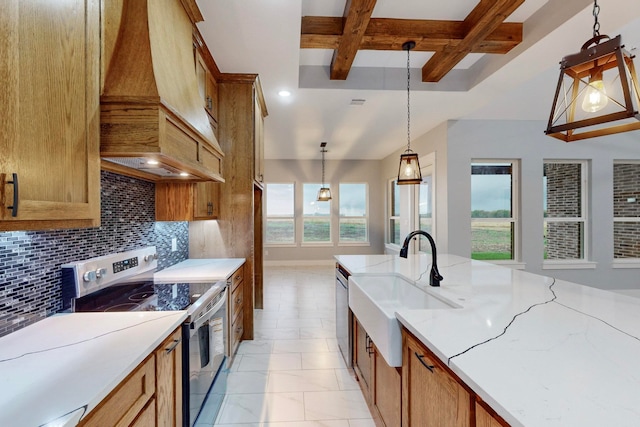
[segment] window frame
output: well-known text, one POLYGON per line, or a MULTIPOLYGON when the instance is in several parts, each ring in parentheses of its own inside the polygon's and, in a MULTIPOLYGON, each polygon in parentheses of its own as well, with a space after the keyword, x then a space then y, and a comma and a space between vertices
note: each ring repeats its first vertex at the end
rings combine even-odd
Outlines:
MULTIPOLYGON (((614 184, 615 182, 615 170, 612 170, 612 202, 614 207, 614 211, 612 213, 613 222, 612 227, 612 241, 614 252, 616 248, 615 231, 615 227, 616 223, 640 223, 640 216, 634 217, 624 217, 615 215, 615 204, 616 193, 614 184)), ((613 260, 612 264, 612 268, 640 268, 640 257, 634 257, 616 258, 614 253, 612 255, 613 260)), ((615 168, 615 165, 640 165, 640 160, 631 159, 627 160, 622 159, 620 160, 614 160, 611 168, 615 168)), ((636 202, 640 203, 638 200, 636 202)))
POLYGON ((316 186, 318 190, 322 185, 321 183, 311 182, 303 182, 301 186, 302 196, 301 198, 302 204, 300 219, 300 247, 310 247, 314 246, 318 247, 323 246, 334 246, 333 229, 333 221, 334 213, 333 200, 335 195, 330 183, 325 182, 324 187, 329 187, 332 191, 332 200, 320 202, 318 203, 329 203, 329 212, 326 217, 329 227, 329 241, 305 241, 304 226, 307 218, 325 218, 321 216, 317 216, 305 215, 305 202, 304 193, 306 184, 316 186))
POLYGON ((267 208, 268 200, 265 201, 265 209, 264 238, 264 246, 285 247, 297 247, 297 238, 295 206, 296 206, 296 182, 270 182, 265 184, 265 193, 267 200, 269 196, 268 185, 292 185, 293 205, 293 212, 291 216, 275 215, 269 215, 267 208), (290 242, 272 242, 267 240, 268 233, 267 232, 269 220, 278 220, 276 221, 290 220, 293 225, 293 240, 290 242))
POLYGON ((338 237, 338 246, 370 246, 369 219, 370 215, 369 202, 369 184, 366 182, 340 182, 338 185, 338 237), (348 185, 359 184, 364 185, 365 197, 365 216, 343 216, 341 212, 340 201, 342 196, 341 191, 341 187, 343 184, 348 185), (364 219, 365 221, 366 240, 362 241, 345 241, 341 240, 341 232, 340 228, 343 219, 364 219))
MULTIPOLYGON (((543 165, 542 176, 544 179, 544 166, 547 164, 577 164, 581 165, 581 193, 580 197, 581 203, 580 209, 581 217, 550 217, 544 216, 544 204, 543 207, 543 222, 542 220, 543 234, 547 223, 582 223, 582 258, 550 259, 545 259, 543 255, 542 269, 566 269, 595 268, 595 263, 591 262, 589 218, 589 161, 584 159, 543 159, 542 164, 543 165)), ((543 251, 545 247, 543 241, 543 251)), ((543 204, 544 202, 544 193, 543 195, 543 204)))
MULTIPOLYGON (((394 211, 394 202, 396 199, 394 195, 397 188, 397 198, 399 202, 401 199, 400 188, 397 184, 397 177, 394 177, 387 180, 387 204, 386 213, 385 236, 386 234, 385 244, 394 249, 399 249, 401 246, 401 242, 396 243, 392 241, 392 236, 395 236, 395 228, 392 227, 392 221, 395 220, 397 224, 400 224, 401 218, 401 207, 397 215, 393 215, 394 211)), ((402 233, 400 233, 400 240, 402 240, 402 233)))
MULTIPOLYGON (((470 181, 470 186, 473 175, 472 168, 474 164, 493 164, 491 163, 503 164, 507 163, 511 164, 511 217, 507 218, 470 218, 470 228, 472 233, 474 223, 488 223, 503 222, 511 224, 512 234, 512 259, 482 259, 481 261, 518 267, 522 265, 521 254, 521 240, 520 207, 521 203, 520 196, 520 174, 521 168, 520 163, 520 159, 472 158, 469 165, 470 181)), ((470 244, 470 253, 469 257, 473 259, 473 242, 471 239, 470 244)), ((473 198, 473 191, 470 187, 470 205, 473 198)), ((471 205, 470 216, 473 211, 473 207, 471 205)))

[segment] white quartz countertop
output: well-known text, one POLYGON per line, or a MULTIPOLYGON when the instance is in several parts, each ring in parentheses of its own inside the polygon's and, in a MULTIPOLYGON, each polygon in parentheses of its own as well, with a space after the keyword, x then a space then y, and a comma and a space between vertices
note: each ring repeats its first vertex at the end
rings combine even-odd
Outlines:
POLYGON ((221 258, 219 259, 188 259, 158 272, 154 274, 154 281, 157 283, 173 283, 177 282, 192 283, 217 281, 228 279, 233 273, 237 269, 244 264, 246 258, 221 258))
POLYGON ((59 314, 49 317, 27 327, 0 338, 0 427, 73 426, 103 399, 141 362, 186 319, 186 311, 164 312, 80 313, 59 314))
MULTIPOLYGON (((442 297, 460 305, 461 309, 417 310, 404 309, 396 311, 396 316, 403 325, 425 344, 470 387, 512 426, 600 427, 605 426, 627 427, 640 426, 640 299, 478 261, 450 255, 440 255, 437 267, 444 278, 440 288, 429 288, 442 297)), ((410 255, 407 260, 391 255, 345 255, 335 257, 352 274, 399 274, 427 288, 432 255, 410 255)))

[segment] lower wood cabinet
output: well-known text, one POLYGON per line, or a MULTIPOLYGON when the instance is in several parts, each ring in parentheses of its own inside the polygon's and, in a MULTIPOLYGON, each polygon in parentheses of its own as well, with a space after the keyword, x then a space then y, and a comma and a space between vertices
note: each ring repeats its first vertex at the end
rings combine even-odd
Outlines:
POLYGON ((470 427, 473 401, 472 396, 468 390, 458 382, 446 366, 442 363, 421 343, 412 336, 403 331, 402 400, 403 404, 402 425, 406 427, 410 426, 419 427, 429 426, 436 427, 470 427))
POLYGON ((178 328, 146 359, 137 367, 95 408, 86 417, 82 419, 78 425, 82 427, 102 427, 106 426, 123 427, 134 427, 175 426, 181 425, 182 419, 182 355, 181 329, 178 328))
POLYGON ((228 333, 230 363, 231 363, 241 340, 244 330, 244 264, 234 272, 227 282, 228 286, 228 303, 227 305, 229 314, 228 319, 229 330, 228 333))
POLYGON ((155 352, 156 362, 156 378, 157 426, 168 427, 179 426, 182 422, 182 412, 183 406, 182 395, 182 333, 180 327, 161 344, 155 352))
POLYGON ((354 370, 365 398, 377 426, 396 427, 401 425, 401 374, 399 369, 389 366, 382 355, 377 351, 375 345, 358 320, 354 317, 354 340, 353 359, 354 370))
POLYGON ((493 411, 486 407, 482 404, 476 400, 475 409, 475 413, 476 427, 509 427, 509 425, 499 417, 496 415, 492 415, 493 411))

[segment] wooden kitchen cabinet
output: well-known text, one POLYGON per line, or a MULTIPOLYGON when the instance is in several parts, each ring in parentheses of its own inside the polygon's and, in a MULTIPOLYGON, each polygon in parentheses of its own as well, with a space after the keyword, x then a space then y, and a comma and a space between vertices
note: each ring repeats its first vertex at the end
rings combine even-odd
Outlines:
POLYGON ((256 95, 254 103, 254 133, 255 137, 254 152, 254 171, 255 175, 254 178, 257 183, 264 184, 264 120, 263 109, 264 101, 260 102, 260 97, 256 95))
POLYGON ((234 272, 227 282, 228 286, 228 307, 229 315, 228 319, 229 329, 228 333, 229 339, 229 353, 230 363, 232 363, 235 354, 241 340, 244 329, 244 264, 234 272))
POLYGON ((353 320, 354 337, 353 364, 355 373, 358 378, 361 389, 369 407, 376 425, 383 427, 394 427, 401 425, 401 374, 397 369, 388 365, 381 354, 377 351, 374 343, 354 315, 353 320))
POLYGON ((72 228, 98 226, 100 222, 99 95, 100 37, 100 0, 72 0, 61 2, 46 2, 31 0, 3 0, 0 4, 0 53, 0 79, 2 86, 0 93, 0 113, 3 122, 0 136, 0 231, 72 228))
POLYGON ((353 320, 353 367, 366 401, 370 403, 371 397, 372 375, 372 355, 373 351, 371 341, 368 335, 358 320, 354 315, 353 320))
MULTIPOLYGON (((152 355, 143 362, 104 399, 91 413, 81 420, 78 425, 82 427, 127 426, 134 425, 139 418, 147 419, 150 414, 144 414, 146 405, 154 396, 156 389, 156 357, 152 355)), ((153 412, 153 424, 136 424, 138 425, 153 426, 157 415, 153 412)))
POLYGON ((472 395, 454 376, 445 365, 438 360, 436 356, 410 334, 403 330, 402 400, 402 426, 407 427, 411 426, 418 427, 428 426, 451 427, 470 427, 473 399, 472 395))
POLYGON ((193 183, 173 183, 164 182, 156 184, 156 194, 155 198, 156 206, 156 221, 184 221, 207 220, 217 219, 219 215, 220 197, 220 184, 215 182, 193 183))
POLYGON ((106 426, 123 427, 139 427, 178 426, 182 424, 182 332, 180 326, 137 367, 95 408, 79 422, 78 427, 102 427, 106 426))
POLYGON ((476 401, 475 406, 475 413, 476 427, 509 427, 509 424, 505 422, 502 418, 495 414, 493 410, 486 406, 480 401, 476 401))
POLYGON ((196 71, 199 93, 202 100, 204 108, 208 115, 210 123, 217 137, 218 123, 218 90, 216 80, 206 63, 201 53, 196 49, 196 71))
POLYGON ((157 421, 156 426, 161 427, 179 426, 182 422, 183 411, 182 390, 182 332, 179 328, 161 344, 155 352, 156 362, 156 411, 157 421))

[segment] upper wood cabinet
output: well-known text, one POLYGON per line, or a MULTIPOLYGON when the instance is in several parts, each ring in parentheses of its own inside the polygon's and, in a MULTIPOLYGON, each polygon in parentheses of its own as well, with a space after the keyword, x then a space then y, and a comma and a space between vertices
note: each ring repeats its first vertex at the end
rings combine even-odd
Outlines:
POLYGON ((217 83, 212 73, 206 63, 200 52, 196 50, 196 72, 199 94, 203 102, 203 106, 208 116, 215 135, 217 136, 218 126, 218 92, 217 83))
POLYGON ((262 94, 260 91, 255 98, 254 113, 254 122, 255 120, 254 129, 255 140, 254 151, 254 171, 255 175, 254 178, 261 186, 264 182, 264 118, 266 115, 266 108, 262 94))
POLYGON ((220 208, 220 183, 211 182, 197 183, 174 183, 160 182, 156 184, 156 221, 184 221, 207 220, 218 219, 220 208))
POLYGON ((0 181, 0 231, 87 227, 100 225, 99 100, 100 20, 100 0, 75 0, 47 2, 31 0, 1 0, 0 5, 0 81, 2 85, 0 92, 0 181))
POLYGON ((198 81, 193 46, 194 23, 203 19, 194 0, 114 0, 105 2, 102 28, 104 71, 101 99, 100 134, 101 138, 100 153, 104 160, 103 168, 133 175, 157 181, 175 180, 210 181, 222 181, 222 152, 198 92, 198 81), (152 165, 149 160, 157 163, 152 165))

